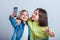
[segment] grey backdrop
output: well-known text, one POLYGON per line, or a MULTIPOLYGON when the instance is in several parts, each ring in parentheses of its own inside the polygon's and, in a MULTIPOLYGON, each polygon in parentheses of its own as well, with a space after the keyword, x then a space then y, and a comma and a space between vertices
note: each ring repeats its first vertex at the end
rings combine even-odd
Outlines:
POLYGON ((60 40, 60 33, 59 28, 60 30, 60 24, 59 26, 60 22, 60 0, 0 0, 0 40, 10 40, 13 33, 13 28, 11 24, 10 23, 9 19, 8 18, 12 11, 14 6, 16 6, 20 9, 17 10, 21 10, 24 9, 28 10, 29 14, 29 16, 30 18, 33 12, 36 8, 43 8, 47 10, 48 14, 48 20, 50 28, 54 31, 55 35, 55 37, 53 38, 50 37, 49 40, 60 40))

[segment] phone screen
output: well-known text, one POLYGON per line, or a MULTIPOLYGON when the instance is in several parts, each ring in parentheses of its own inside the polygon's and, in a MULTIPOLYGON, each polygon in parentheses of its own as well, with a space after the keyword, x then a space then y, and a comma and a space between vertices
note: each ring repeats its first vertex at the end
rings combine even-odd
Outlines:
POLYGON ((18 7, 14 7, 13 9, 15 14, 16 13, 17 16, 18 7))

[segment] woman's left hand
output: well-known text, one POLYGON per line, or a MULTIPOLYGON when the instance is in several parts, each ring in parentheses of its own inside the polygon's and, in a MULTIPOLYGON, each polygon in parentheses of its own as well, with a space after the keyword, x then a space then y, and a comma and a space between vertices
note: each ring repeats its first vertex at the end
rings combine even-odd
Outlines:
POLYGON ((18 25, 21 23, 21 20, 16 20, 18 25))

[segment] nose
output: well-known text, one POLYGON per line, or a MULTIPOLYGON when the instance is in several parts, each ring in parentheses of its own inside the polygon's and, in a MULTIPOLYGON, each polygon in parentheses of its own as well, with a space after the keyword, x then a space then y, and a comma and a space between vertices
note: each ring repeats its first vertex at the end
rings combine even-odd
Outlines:
POLYGON ((23 18, 26 18, 28 16, 24 15, 23 18))
POLYGON ((33 16, 35 15, 34 13, 33 16))

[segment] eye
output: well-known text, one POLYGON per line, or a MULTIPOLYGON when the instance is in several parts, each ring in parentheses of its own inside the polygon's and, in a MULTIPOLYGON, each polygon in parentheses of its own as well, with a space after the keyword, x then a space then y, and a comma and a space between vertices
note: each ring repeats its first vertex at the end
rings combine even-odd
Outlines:
POLYGON ((27 14, 26 16, 28 16, 27 14))
POLYGON ((37 13, 34 14, 37 15, 37 13))

